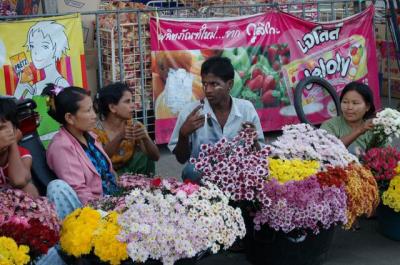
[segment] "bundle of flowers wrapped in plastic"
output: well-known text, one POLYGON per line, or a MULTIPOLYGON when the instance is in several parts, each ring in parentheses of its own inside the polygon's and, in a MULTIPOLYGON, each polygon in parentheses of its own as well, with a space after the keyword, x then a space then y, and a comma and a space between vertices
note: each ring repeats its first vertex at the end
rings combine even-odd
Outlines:
POLYGON ((107 197, 97 203, 98 210, 91 208, 78 209, 67 217, 62 226, 60 243, 63 250, 69 255, 77 257, 84 256, 89 254, 97 256, 101 261, 113 264, 118 264, 129 258, 134 262, 145 262, 149 259, 161 261, 165 264, 172 264, 179 259, 190 258, 203 251, 211 250, 215 254, 221 247, 228 248, 233 244, 237 237, 243 238, 245 234, 245 228, 240 209, 236 209, 228 205, 229 200, 216 186, 210 183, 205 183, 203 187, 196 184, 179 182, 174 179, 145 179, 140 176, 124 175, 122 179, 126 189, 131 189, 128 193, 121 195, 124 202, 107 197), (106 213, 102 210, 117 208, 118 213, 114 211, 106 213))
POLYGON ((372 121, 375 126, 374 126, 373 130, 374 138, 369 147, 381 147, 387 142, 391 142, 393 137, 399 137, 400 133, 400 112, 394 109, 389 108, 385 108, 385 109, 377 113, 375 118, 372 121))
POLYGON ((48 249, 55 245, 59 239, 59 224, 54 207, 45 197, 33 198, 23 191, 14 189, 6 189, 4 190, 0 190, 0 213, 0 236, 12 237, 20 246, 21 244, 29 246, 30 252, 32 259, 47 253, 48 249))
POLYGON ((27 264, 30 260, 29 251, 29 247, 25 245, 18 245, 13 238, 5 237, 0 237, 0 264, 5 265, 23 265, 27 264))
POLYGON ((278 137, 276 141, 272 142, 271 157, 278 157, 282 159, 291 159, 314 160, 319 162, 322 170, 329 166, 338 166, 345 167, 350 163, 359 161, 354 155, 350 154, 341 141, 336 137, 321 129, 316 129, 307 124, 297 124, 295 125, 288 125, 283 127, 283 132, 282 136, 278 137))
POLYGON ((253 146, 254 141, 254 137, 257 132, 246 130, 241 132, 233 140, 229 141, 224 138, 214 144, 205 144, 201 146, 201 151, 197 159, 191 157, 190 162, 195 165, 195 169, 202 172, 202 180, 211 182, 217 185, 223 191, 230 195, 230 198, 235 201, 252 201, 256 199, 256 195, 262 190, 264 180, 268 175, 268 162, 267 158, 269 153, 269 147, 266 146, 260 150, 255 150, 253 146))

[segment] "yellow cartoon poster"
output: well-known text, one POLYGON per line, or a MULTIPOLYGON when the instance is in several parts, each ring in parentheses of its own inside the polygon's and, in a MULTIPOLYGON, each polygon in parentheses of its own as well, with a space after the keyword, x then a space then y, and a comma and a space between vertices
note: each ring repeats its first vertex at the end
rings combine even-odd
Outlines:
POLYGON ((41 116, 41 124, 39 128, 39 132, 42 140, 49 140, 58 128, 58 124, 47 115, 46 100, 41 94, 46 84, 51 83, 62 87, 75 86, 87 88, 86 69, 83 41, 81 17, 78 13, 72 15, 43 18, 38 18, 26 20, 18 20, 0 23, 0 94, 12 95, 17 98, 33 98, 38 105, 38 110, 41 116))

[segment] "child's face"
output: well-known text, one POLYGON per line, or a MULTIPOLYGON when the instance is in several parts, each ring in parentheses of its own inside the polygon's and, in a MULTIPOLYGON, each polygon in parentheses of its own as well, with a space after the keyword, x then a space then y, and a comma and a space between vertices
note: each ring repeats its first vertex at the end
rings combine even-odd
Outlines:
POLYGON ((48 36, 44 37, 42 33, 40 32, 35 32, 35 33, 31 35, 29 43, 31 54, 32 59, 34 66, 38 69, 42 69, 54 63, 55 63, 54 56, 54 47, 50 37, 48 36))

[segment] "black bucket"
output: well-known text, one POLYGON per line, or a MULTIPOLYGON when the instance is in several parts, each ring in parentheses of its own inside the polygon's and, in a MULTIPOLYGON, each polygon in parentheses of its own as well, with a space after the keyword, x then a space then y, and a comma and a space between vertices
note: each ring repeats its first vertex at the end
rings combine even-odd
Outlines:
POLYGON ((392 209, 385 205, 381 203, 377 209, 377 217, 379 225, 379 229, 382 234, 387 237, 393 240, 400 241, 400 212, 396 212, 392 209))
POLYGON ((254 228, 248 227, 246 239, 246 254, 247 260, 253 264, 260 265, 316 265, 321 264, 326 260, 328 252, 332 243, 334 234, 334 226, 326 230, 321 230, 319 234, 315 235, 311 231, 306 233, 298 233, 294 232, 288 233, 278 232, 264 225, 260 231, 255 231, 254 228))
MULTIPOLYGON (((62 258, 66 264, 71 265, 106 265, 110 263, 103 262, 96 256, 91 254, 89 255, 85 255, 79 258, 77 258, 67 255, 64 253, 61 254, 62 258)), ((121 265, 160 265, 164 264, 161 261, 157 260, 149 259, 145 262, 143 263, 133 262, 133 261, 129 259, 124 261, 123 262, 122 260, 121 265)), ((197 259, 195 258, 185 258, 187 259, 182 259, 175 262, 175 265, 195 265, 197 261, 197 259)))

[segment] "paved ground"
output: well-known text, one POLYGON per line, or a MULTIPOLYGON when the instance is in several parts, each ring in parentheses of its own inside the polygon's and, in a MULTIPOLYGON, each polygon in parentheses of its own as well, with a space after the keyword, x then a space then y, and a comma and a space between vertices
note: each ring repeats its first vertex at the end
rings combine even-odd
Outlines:
MULTIPOLYGON (((378 232, 378 225, 376 220, 366 220, 364 219, 360 221, 361 229, 357 231, 345 231, 340 229, 336 229, 334 239, 329 253, 327 259, 324 263, 326 265, 400 265, 400 241, 394 241, 386 238, 378 232)), ((179 178, 182 167, 175 159, 165 145, 160 146, 161 152, 161 158, 157 165, 156 169, 157 173, 165 177, 175 177, 179 178)), ((251 264, 246 259, 245 254, 239 253, 224 252, 217 255, 210 256, 205 258, 198 263, 200 265, 246 265, 251 264)), ((270 133, 266 135, 267 142, 271 139, 275 138, 280 132, 275 133, 270 133)), ((392 106, 397 107, 397 101, 393 101, 392 106)), ((400 142, 398 139, 395 144, 400 148, 400 142)), ((388 106, 387 101, 383 99, 383 105, 388 106)), ((297 265, 295 264, 281 264, 284 265, 297 265)))

